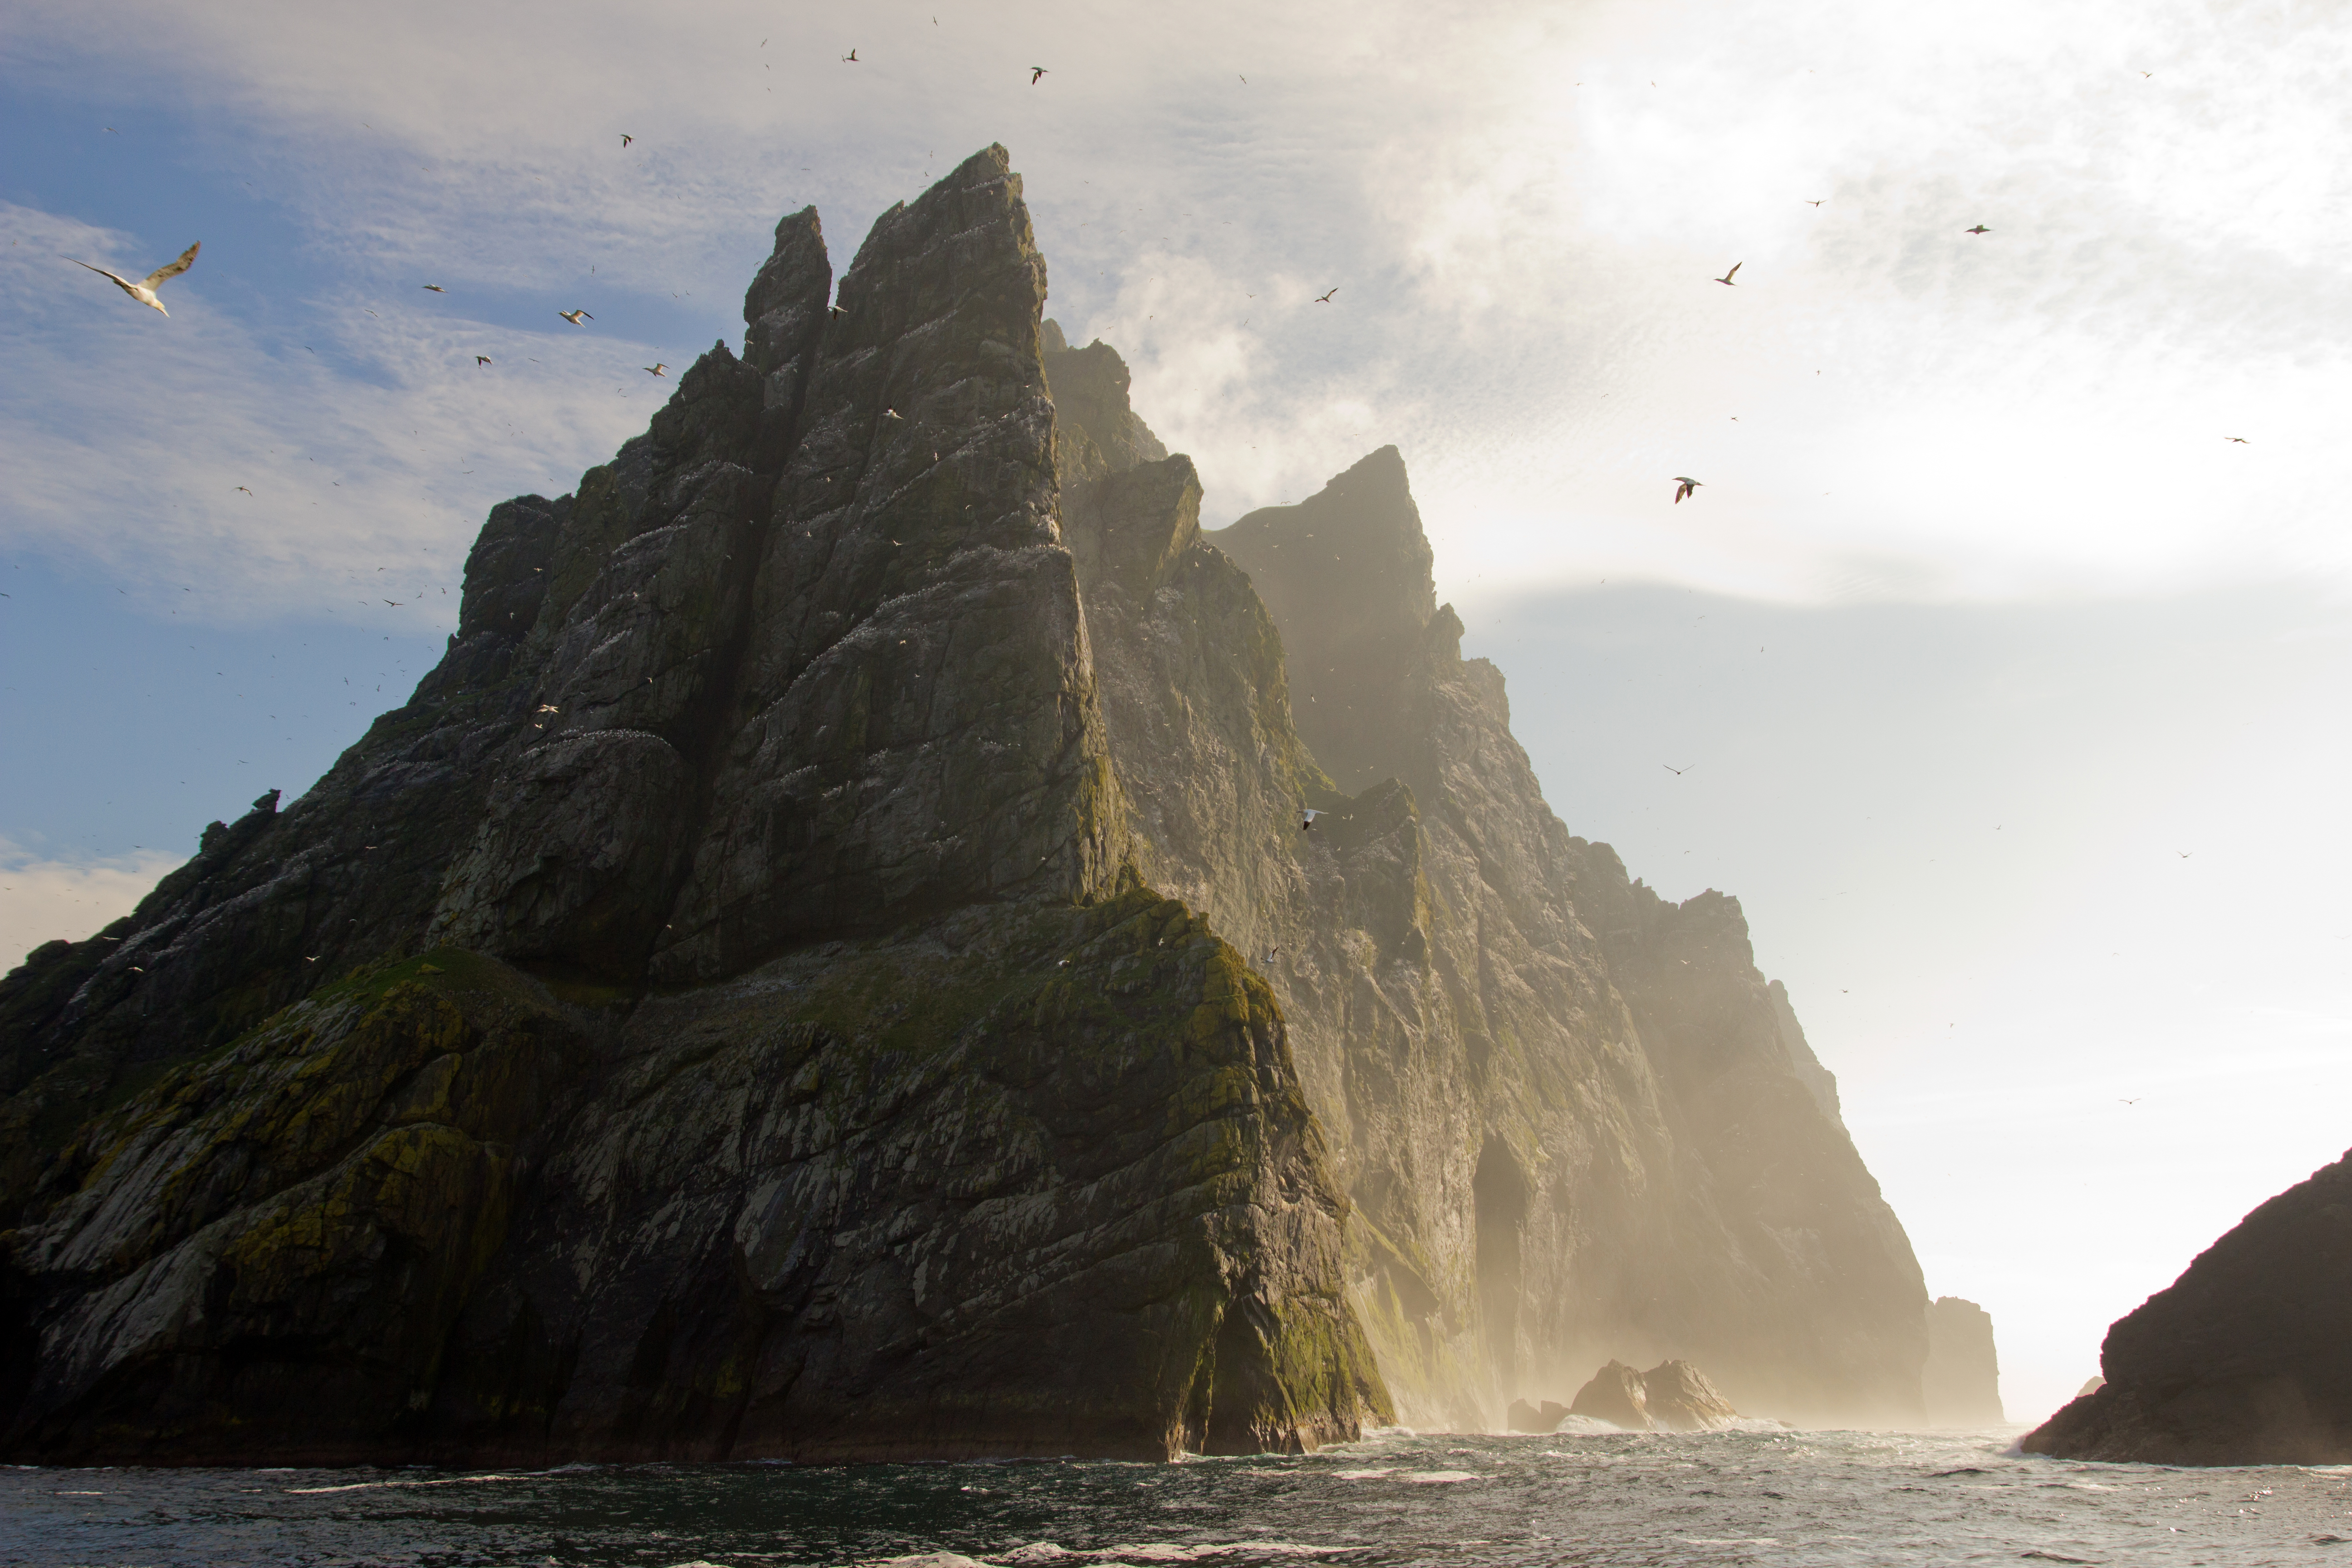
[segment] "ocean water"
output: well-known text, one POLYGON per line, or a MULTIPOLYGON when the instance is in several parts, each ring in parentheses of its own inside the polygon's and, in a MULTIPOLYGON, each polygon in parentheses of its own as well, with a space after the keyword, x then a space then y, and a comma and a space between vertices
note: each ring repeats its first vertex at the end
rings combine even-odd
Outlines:
POLYGON ((1062 1461, 822 1468, 775 1464, 574 1467, 534 1473, 402 1470, 0 1469, 0 1562, 45 1565, 396 1564, 835 1565, 946 1552, 1008 1568, 1207 1563, 1218 1568, 1523 1564, 2352 1563, 2352 1471, 2343 1468, 2192 1469, 2087 1465, 2010 1455, 2016 1433, 1919 1434, 1743 1430, 1703 1435, 1459 1436, 1394 1432, 1305 1458, 1203 1459, 1166 1466, 1062 1461))

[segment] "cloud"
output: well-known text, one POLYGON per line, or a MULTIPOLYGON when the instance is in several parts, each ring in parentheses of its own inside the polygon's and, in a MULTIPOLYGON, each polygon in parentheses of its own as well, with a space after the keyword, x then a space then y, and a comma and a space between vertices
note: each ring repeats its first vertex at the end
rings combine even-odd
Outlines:
POLYGON ((974 16, 749 5, 482 9, 433 2, 389 15, 284 4, 176 8, 105 0, 26 7, 16 39, 26 78, 190 100, 211 133, 190 156, 269 194, 300 234, 310 288, 270 308, 220 292, 158 362, 169 395, 213 399, 204 421, 177 432, 78 433, 162 339, 123 315, 29 337, 63 401, 47 424, 11 404, 5 433, 38 470, 8 527, 104 553, 87 511, 147 516, 174 572, 226 550, 273 595, 324 594, 394 555, 452 552, 499 495, 562 486, 643 421, 605 377, 725 331, 777 215, 816 202, 842 264, 875 214, 995 139, 1024 171, 1060 320, 1129 355, 1143 416, 1201 463, 1213 517, 1298 497, 1374 445, 1405 449, 1449 588, 1640 574, 1763 596, 2053 597, 2352 569, 2352 548, 2326 522, 2352 289, 2332 265, 2352 236, 2352 111, 2334 88, 2352 57, 2352 26, 2291 22, 2250 5, 1999 3, 1954 12, 1829 0, 1770 7, 1669 4, 1090 7, 1048 0, 974 16), (339 452, 369 503, 340 517, 293 472, 264 530, 246 527, 203 489, 289 440, 339 452), (599 337, 556 346, 541 323, 593 281, 599 337), (448 310, 414 291, 427 272, 476 303, 448 310), (498 379, 455 376, 470 347, 499 359, 498 379), (529 384, 504 374, 518 352, 549 361, 529 384), (1676 473, 1707 480, 1695 503, 1671 506, 1676 473))
POLYGON ((0 248, 0 296, 9 306, 5 339, 15 374, 0 388, 0 435, 13 453, 14 481, 2 529, 10 544, 91 559, 150 602, 222 621, 264 618, 295 610, 454 623, 464 556, 488 505, 522 489, 559 493, 637 429, 673 384, 646 377, 647 346, 574 332, 531 332, 467 318, 418 289, 376 295, 377 307, 311 299, 261 321, 222 307, 200 283, 215 250, 165 289, 168 321, 57 258, 61 251, 142 271, 149 266, 128 237, 38 210, 0 204, 0 228, 18 244, 0 248))
POLYGON ((155 851, 88 859, 50 858, 0 837, 0 973, 13 968, 33 949, 50 940, 82 940, 130 911, 161 879, 185 858, 155 851))

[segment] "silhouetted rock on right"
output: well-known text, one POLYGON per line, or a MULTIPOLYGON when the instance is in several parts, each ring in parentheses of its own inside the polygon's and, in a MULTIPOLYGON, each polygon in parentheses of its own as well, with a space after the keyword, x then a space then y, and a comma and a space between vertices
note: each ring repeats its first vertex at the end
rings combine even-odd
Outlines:
POLYGON ((1652 1427, 1643 1377, 1638 1370, 1612 1359, 1580 1390, 1570 1405, 1570 1414, 1606 1422, 1626 1430, 1648 1430, 1652 1427))
POLYGON ((1936 1299, 1928 1312, 1929 1357, 1923 1376, 1923 1394, 1929 1424, 1938 1426, 1976 1426, 2004 1424, 2007 1419, 2000 1399, 1998 1362, 1991 1319, 1982 1307, 1954 1296, 1936 1299))
POLYGON ((2074 1458, 2180 1465, 2335 1464, 2352 1462, 2352 1339, 2345 1333, 2347 1303, 2352 1301, 2352 1153, 2259 1206, 2194 1261, 2178 1280, 2111 1326, 2102 1350, 2105 1384, 2074 1400, 2023 1440, 2026 1451, 2074 1458))

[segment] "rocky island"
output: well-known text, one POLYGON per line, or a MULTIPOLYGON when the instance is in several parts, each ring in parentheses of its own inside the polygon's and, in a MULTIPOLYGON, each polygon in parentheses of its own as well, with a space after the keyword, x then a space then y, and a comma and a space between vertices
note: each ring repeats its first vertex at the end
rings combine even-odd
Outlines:
POLYGON ((2352 1300, 2352 1153, 2257 1207, 2189 1266, 2178 1280, 2111 1326, 2101 1351, 2102 1376, 2022 1441, 2024 1451, 2074 1458, 2169 1465, 2333 1465, 2352 1462, 2352 1361, 2343 1331, 2346 1302, 2352 1300))
POLYGON ((1115 350, 1071 347, 1043 312, 1047 277, 1007 154, 992 147, 877 222, 836 286, 814 211, 787 216, 745 300, 742 350, 713 346, 641 435, 566 495, 494 508, 468 559, 459 625, 439 666, 294 803, 266 795, 106 931, 39 948, 0 984, 0 1458, 39 1463, 538 1462, 599 1458, 867 1459, 1068 1453, 1139 1458, 1311 1447, 1384 1422, 1492 1427, 1516 1392, 1573 1375, 1608 1345, 1700 1361, 1739 1408, 1797 1420, 1917 1421, 1927 1300, 1911 1247, 1849 1140, 1784 991, 1758 973, 1736 900, 1665 900, 1554 817, 1510 729, 1502 673, 1463 655, 1397 449, 1373 452, 1312 498, 1203 531, 1202 479, 1136 416, 1115 350))

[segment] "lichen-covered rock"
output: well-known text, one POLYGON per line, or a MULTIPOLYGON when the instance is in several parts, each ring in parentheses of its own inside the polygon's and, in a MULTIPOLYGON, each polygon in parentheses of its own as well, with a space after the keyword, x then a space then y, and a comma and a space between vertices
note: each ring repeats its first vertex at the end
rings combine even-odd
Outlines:
POLYGON ((2071 1458, 2167 1465, 2333 1465, 2352 1462, 2352 1360, 2343 1331, 2346 1301, 2352 1299, 2352 1153, 2262 1205, 2190 1263, 2179 1279, 2112 1325, 2103 1344, 2100 1378, 2022 1441, 2024 1450, 2071 1458))

